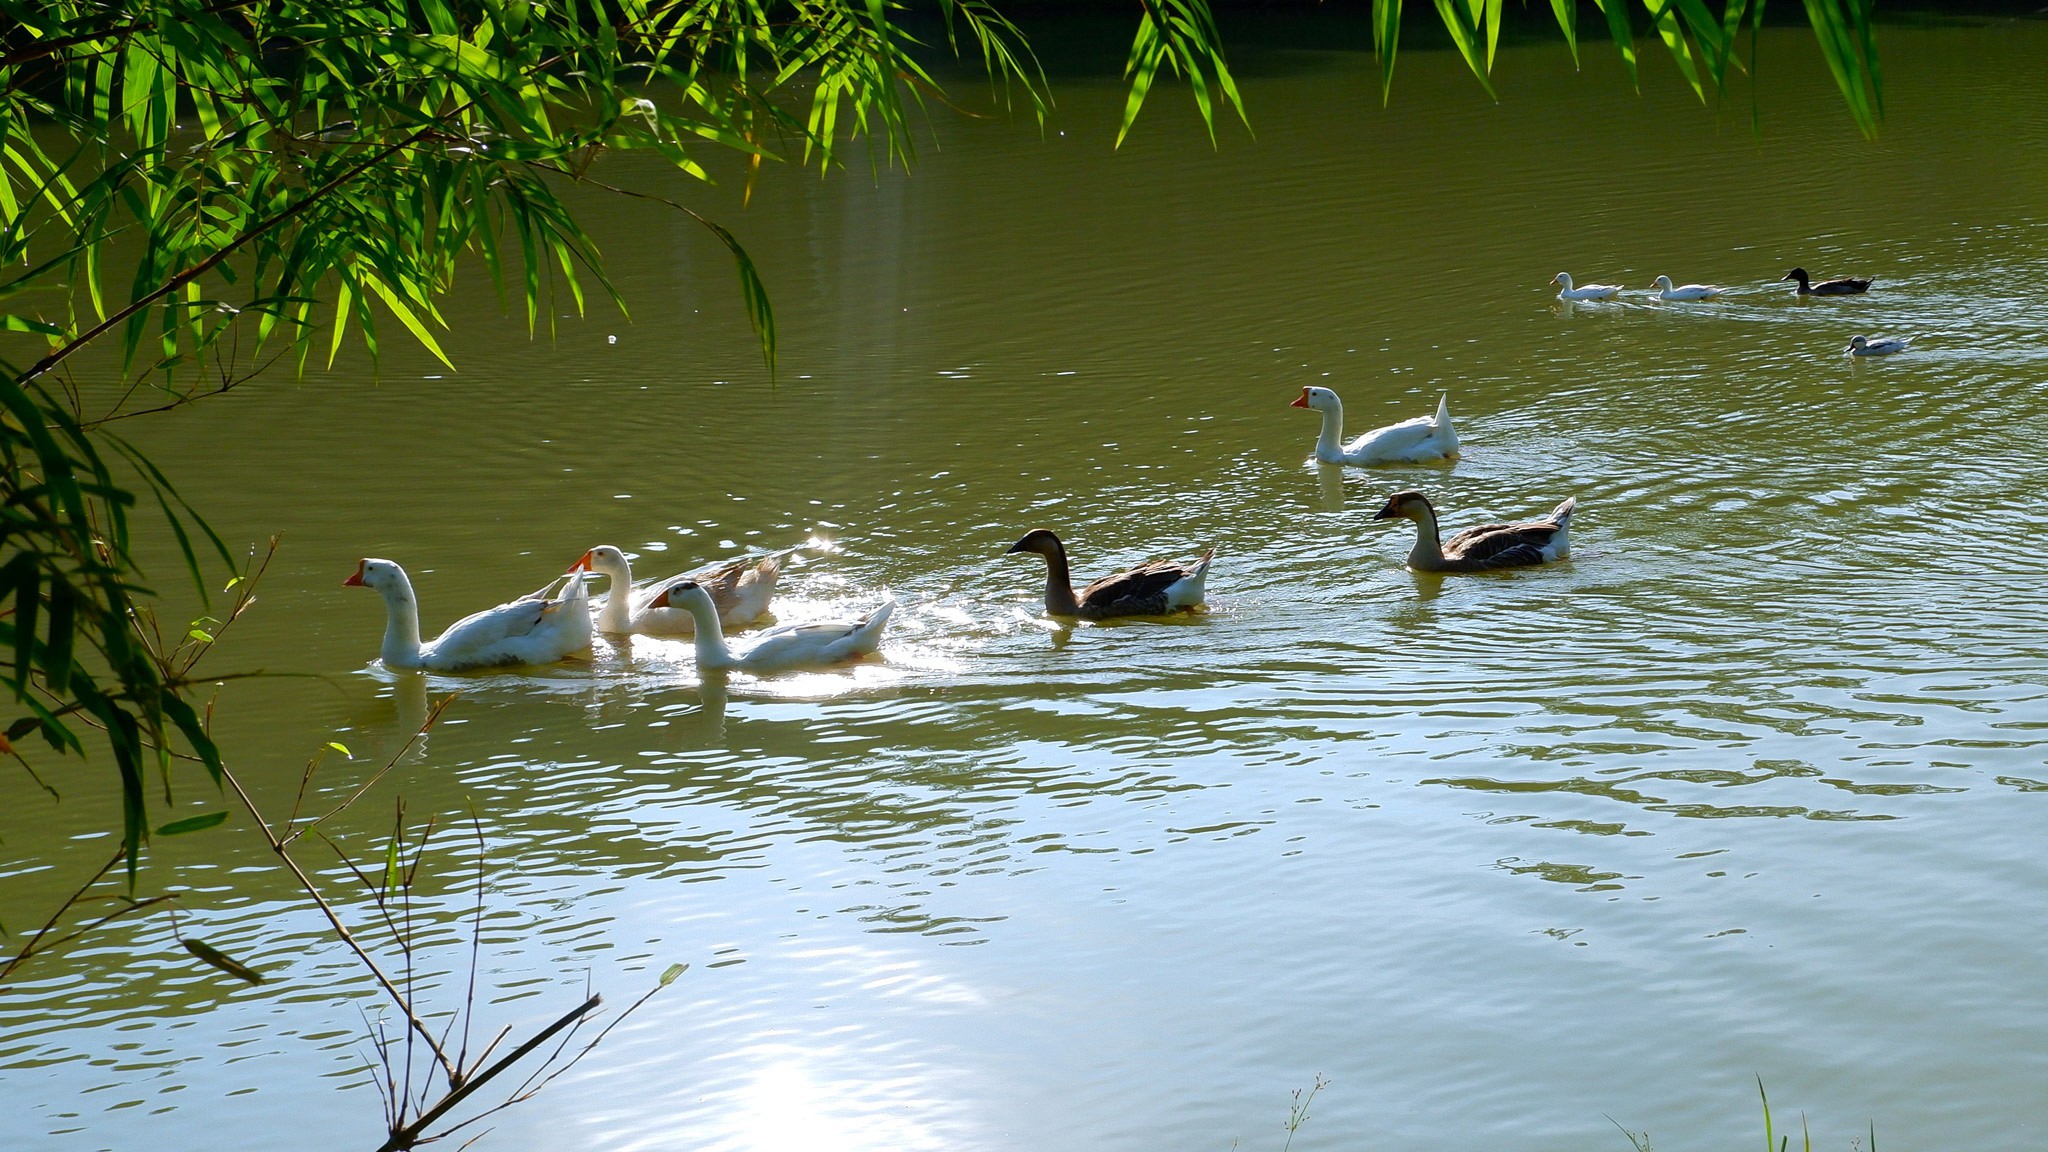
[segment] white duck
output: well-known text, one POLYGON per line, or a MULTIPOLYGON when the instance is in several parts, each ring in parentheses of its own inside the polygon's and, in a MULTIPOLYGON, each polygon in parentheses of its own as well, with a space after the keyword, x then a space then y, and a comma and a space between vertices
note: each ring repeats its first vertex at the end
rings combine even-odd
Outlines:
POLYGON ((570 577, 559 596, 552 598, 536 594, 472 614, 447 627, 432 643, 421 644, 417 603, 408 576, 400 565, 387 559, 365 558, 343 586, 372 588, 383 596, 387 607, 387 626, 380 655, 386 668, 444 672, 509 665, 553 663, 590 646, 592 632, 587 592, 580 574, 570 577))
POLYGON ((1348 444, 1342 443, 1343 406, 1335 391, 1310 385, 1290 406, 1320 411, 1323 421, 1313 457, 1323 463, 1360 465, 1430 461, 1457 456, 1461 443, 1448 412, 1447 395, 1442 396, 1434 417, 1417 417, 1368 432, 1348 444))
POLYGON ((738 626, 751 623, 765 613, 781 569, 775 557, 744 558, 693 576, 674 576, 642 588, 634 588, 630 562, 619 548, 602 544, 587 551, 568 571, 591 572, 610 577, 610 590, 597 614, 596 629, 609 634, 690 635, 696 631, 694 617, 681 608, 651 609, 650 603, 665 586, 684 579, 695 580, 710 596, 723 624, 738 626))
POLYGON ((1874 338, 1857 335, 1852 337, 1844 355, 1859 356, 1887 355, 1905 351, 1911 342, 1912 337, 1888 338, 1874 338))
POLYGON ((892 598, 862 620, 799 624, 771 629, 741 653, 735 654, 726 645, 717 612, 708 593, 694 581, 682 580, 667 585, 649 601, 649 608, 687 610, 695 619, 695 647, 698 666, 704 671, 733 670, 762 673, 829 666, 846 662, 874 653, 896 604, 892 598))
POLYGON ((1698 284, 1690 284, 1675 286, 1669 276, 1660 275, 1655 278, 1654 285, 1656 298, 1662 301, 1693 301, 1709 299, 1719 296, 1725 291, 1722 287, 1698 284))
POLYGON ((1587 301, 1611 299, 1621 292, 1621 285, 1590 284, 1575 287, 1572 277, 1568 273, 1560 272, 1554 278, 1552 283, 1560 286, 1559 299, 1570 301, 1587 301))

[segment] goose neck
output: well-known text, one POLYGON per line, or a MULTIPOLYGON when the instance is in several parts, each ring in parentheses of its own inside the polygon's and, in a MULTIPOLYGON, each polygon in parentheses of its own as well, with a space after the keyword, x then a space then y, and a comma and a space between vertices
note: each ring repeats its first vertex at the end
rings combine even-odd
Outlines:
POLYGON ((1072 587, 1068 559, 1062 545, 1055 543, 1050 551, 1043 553, 1047 564, 1047 577, 1045 593, 1045 607, 1049 614, 1070 616, 1079 614, 1079 604, 1072 587))
POLYGON ((1410 515, 1417 528, 1417 540, 1411 551, 1408 562, 1411 567, 1426 569, 1439 565, 1443 562, 1439 525, 1432 506, 1425 504, 1410 515))
POLYGON ((633 590, 630 562, 621 557, 615 563, 608 558, 593 560, 592 568, 609 579, 609 588, 597 623, 600 630, 609 633, 625 633, 631 629, 633 590))
POLYGON ((733 655, 724 638, 720 619, 708 596, 692 595, 682 605, 691 615, 695 621, 694 646, 699 670, 722 670, 736 667, 739 662, 733 655))
POLYGON ((406 669, 419 667, 421 662, 421 647, 419 617, 416 598, 407 576, 402 571, 397 574, 396 583, 380 590, 387 606, 387 625, 380 656, 386 667, 406 669))
POLYGON ((1343 414, 1341 402, 1332 399, 1329 405, 1320 409, 1321 425, 1316 451, 1318 458, 1328 458, 1342 455, 1342 432, 1343 414))

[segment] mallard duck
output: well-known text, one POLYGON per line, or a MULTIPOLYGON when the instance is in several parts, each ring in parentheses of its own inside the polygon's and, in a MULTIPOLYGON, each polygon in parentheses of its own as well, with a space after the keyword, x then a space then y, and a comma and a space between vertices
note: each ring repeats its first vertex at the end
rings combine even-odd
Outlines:
POLYGON ((1905 351, 1911 342, 1912 337, 1886 338, 1873 338, 1857 335, 1852 337, 1844 355, 1857 356, 1870 356, 1887 355, 1905 351))
POLYGON ((745 651, 735 654, 727 646, 717 611, 707 590, 693 581, 681 580, 665 585, 650 601, 649 608, 685 610, 695 618, 694 648, 700 671, 734 670, 763 673, 832 666, 875 653, 896 603, 892 598, 862 619, 792 625, 771 629, 749 645, 745 651))
POLYGON ((1571 301, 1587 301, 1611 299, 1620 293, 1622 289, 1620 285, 1589 284, 1575 287, 1571 275, 1560 271, 1554 278, 1552 283, 1560 286, 1559 299, 1571 301))
POLYGON ((1718 296, 1725 291, 1722 287, 1698 284, 1675 286, 1669 276, 1660 275, 1655 278, 1654 285, 1656 298, 1663 301, 1692 301, 1708 299, 1718 296))
POLYGON ((532 595, 469 615, 446 628, 432 643, 420 643, 418 606, 408 577, 401 565, 386 559, 364 558, 343 586, 369 588, 381 594, 387 607, 387 625, 380 656, 386 668, 446 672, 498 666, 553 663, 591 646, 591 623, 587 594, 581 574, 571 575, 559 596, 532 595))
POLYGON ((1456 456, 1461 444, 1448 412, 1447 395, 1440 398, 1435 416, 1414 418, 1368 432, 1347 444, 1342 443, 1342 402, 1332 389, 1310 386, 1290 406, 1320 411, 1323 421, 1313 458, 1324 463, 1361 465, 1429 461, 1456 456))
POLYGON ((1840 278, 1810 284, 1808 273, 1802 268, 1794 268, 1780 280, 1797 280, 1797 295, 1835 295, 1858 294, 1866 292, 1874 282, 1870 279, 1840 278))
POLYGON ((684 609, 651 609, 651 601, 668 584, 687 579, 696 581, 710 596, 723 625, 736 626, 751 623, 765 613, 781 569, 775 557, 746 557, 698 574, 672 577, 635 589, 630 562, 619 548, 602 544, 587 551, 568 571, 593 572, 610 577, 610 588, 597 614, 596 629, 610 634, 687 635, 695 632, 694 617, 684 609))
POLYGON ((1036 553, 1045 558, 1048 569, 1045 596, 1045 613, 1055 616, 1076 616, 1088 619, 1165 615, 1201 607, 1205 594, 1204 584, 1214 553, 1213 547, 1193 561, 1154 560, 1092 582, 1077 598, 1072 588, 1068 560, 1063 544, 1051 530, 1033 529, 1007 550, 1007 554, 1036 553))
POLYGON ((1465 529, 1440 543, 1438 521, 1432 505, 1422 492, 1410 490, 1393 493, 1373 520, 1404 518, 1416 522, 1418 539, 1406 562, 1411 569, 1430 572, 1464 572, 1537 565, 1569 555, 1568 524, 1576 505, 1576 497, 1567 498, 1544 520, 1510 524, 1488 524, 1465 529))

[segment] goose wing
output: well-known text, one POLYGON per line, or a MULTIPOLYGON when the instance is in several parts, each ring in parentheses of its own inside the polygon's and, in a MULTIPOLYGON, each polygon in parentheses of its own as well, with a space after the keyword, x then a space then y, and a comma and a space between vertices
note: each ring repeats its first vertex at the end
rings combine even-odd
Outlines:
POLYGON ((591 625, 586 588, 579 573, 570 579, 561 596, 532 595, 471 614, 450 625, 429 645, 423 646, 423 657, 431 666, 446 669, 513 663, 548 663, 589 644, 591 625))
POLYGON ((1558 525, 1550 523, 1526 523, 1522 524, 1493 524, 1477 526, 1460 531, 1445 541, 1440 548, 1447 559, 1486 562, 1491 566, 1512 566, 1542 562, 1542 549, 1558 531, 1558 525))
POLYGON ((1436 420, 1432 417, 1416 417, 1363 434, 1343 447, 1346 456, 1385 459, 1398 458, 1424 445, 1436 434, 1436 420))
POLYGON ((1089 615, 1113 615, 1164 614, 1173 610, 1168 593, 1177 584, 1203 574, 1208 560, 1206 556, 1199 560, 1187 561, 1155 560, 1099 579, 1087 586, 1078 598, 1083 613, 1089 615))

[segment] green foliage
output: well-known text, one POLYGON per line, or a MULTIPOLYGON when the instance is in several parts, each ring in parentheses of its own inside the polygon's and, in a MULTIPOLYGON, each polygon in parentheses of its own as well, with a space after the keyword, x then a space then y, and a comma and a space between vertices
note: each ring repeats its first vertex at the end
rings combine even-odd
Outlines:
MULTIPOLYGON (((19 711, 0 748, 27 766, 14 743, 33 733, 59 754, 84 754, 90 728, 111 755, 124 799, 124 839, 131 878, 146 829, 145 775, 187 760, 221 781, 220 754, 191 695, 193 666, 225 626, 206 616, 167 639, 155 629, 129 520, 138 504, 161 516, 202 602, 214 562, 235 569, 227 549, 149 461, 106 428, 139 395, 170 407, 231 389, 276 361, 331 364, 351 338, 375 357, 393 329, 443 361, 441 299, 478 268, 533 329, 565 298, 581 311, 591 290, 623 308, 594 244, 563 197, 576 185, 620 192, 594 175, 610 153, 655 156, 688 183, 707 180, 711 152, 744 154, 750 183, 767 157, 833 166, 850 140, 866 139, 872 164, 913 158, 914 121, 937 91, 902 0, 0 0, 0 555, 0 677, 19 711), (100 348, 82 387, 72 358, 100 348), (119 397, 95 412, 87 396, 119 397)), ((1125 140, 1162 69, 1183 78, 1213 141, 1218 104, 1249 123, 1207 0, 1136 0, 1138 25, 1125 68, 1130 86, 1116 140, 1125 140)), ((1049 104, 1042 72, 1020 30, 985 0, 932 0, 953 53, 979 57, 1000 100, 1044 120, 1049 104)), ((1760 28, 1763 0, 1726 0, 1718 18, 1699 0, 1643 0, 1651 25, 1699 94, 1721 90, 1744 19, 1760 28)), ((1830 68, 1865 132, 1882 112, 1868 0, 1804 0, 1830 68)), ((1488 91, 1505 0, 1434 0, 1459 52, 1488 91)), ((748 317, 772 371, 777 333, 764 279, 735 234, 668 195, 634 191, 688 213, 732 253, 748 317)), ((1372 0, 1383 87, 1391 85, 1401 14, 1400 0, 1372 0)), ((1628 0, 1598 0, 1633 78, 1634 57, 1628 0)), ((1552 0, 1576 60, 1574 2, 1552 0)))
MULTIPOLYGON (((233 557, 158 471, 105 427, 138 394, 171 406, 233 387, 282 354, 303 369, 319 353, 330 363, 351 338, 375 356, 393 326, 444 362, 442 301, 464 268, 479 268, 535 328, 566 296, 580 311, 590 289, 621 303, 564 195, 612 152, 653 153, 689 181, 707 180, 706 152, 735 149, 757 159, 779 146, 830 165, 849 125, 891 159, 910 156, 911 112, 932 83, 881 0, 571 0, 543 5, 513 0, 0 0, 0 269, 0 400, 0 677, 24 714, 6 729, 9 744, 36 732, 58 753, 83 754, 97 728, 120 776, 130 876, 146 829, 145 775, 191 759, 219 780, 220 756, 188 695, 192 662, 219 636, 219 621, 202 617, 168 644, 140 626, 153 594, 131 545, 130 518, 139 503, 161 513, 202 601, 211 585, 202 568, 233 557), (96 357, 86 387, 77 383, 71 358, 88 347, 113 349, 96 357), (805 111, 780 96, 799 77, 814 81, 805 111), (113 408, 90 412, 85 397, 118 381, 113 408)), ((977 45, 993 77, 1045 108, 1041 79, 1017 30, 979 0, 939 0, 948 24, 977 45)), ((774 364, 774 319, 762 277, 732 232, 677 203, 731 251, 765 359, 774 364)))
MULTIPOLYGON (((1641 0, 1649 24, 1696 95, 1705 103, 1710 85, 1716 98, 1725 93, 1728 66, 1735 61, 1735 47, 1746 20, 1751 28, 1750 72, 1754 71, 1756 37, 1763 26, 1765 0, 1725 0, 1717 17, 1702 0, 1641 0)), ((1872 0, 1804 0, 1807 15, 1853 120, 1863 134, 1874 139, 1882 113, 1881 78, 1873 26, 1872 0)), ((1489 96, 1494 95, 1490 77, 1504 12, 1504 0, 1435 0, 1436 10, 1458 51, 1489 96)), ((1375 51, 1381 66, 1383 101, 1390 98, 1401 15, 1401 0, 1372 0, 1375 51)), ((1633 86, 1637 80, 1631 5, 1628 0, 1596 0, 1633 86)), ((1579 62, 1576 0, 1550 0, 1553 12, 1576 66, 1579 62)))

